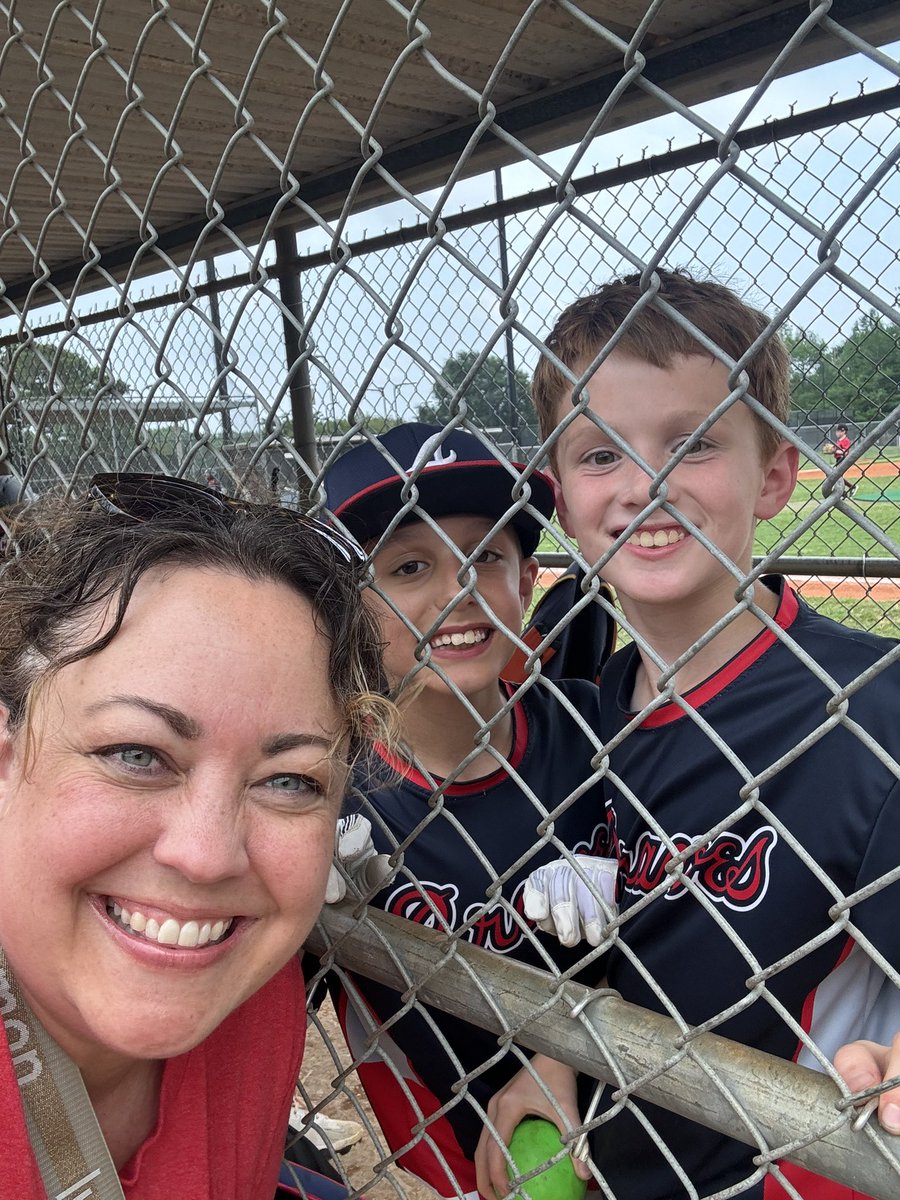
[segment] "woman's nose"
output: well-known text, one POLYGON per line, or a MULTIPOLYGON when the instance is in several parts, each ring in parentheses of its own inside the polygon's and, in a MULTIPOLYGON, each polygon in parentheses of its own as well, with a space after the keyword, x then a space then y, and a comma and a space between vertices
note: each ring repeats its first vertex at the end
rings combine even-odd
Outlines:
POLYGON ((242 797, 238 791, 220 785, 198 783, 185 789, 168 810, 154 848, 154 855, 157 861, 176 870, 187 879, 196 883, 213 883, 241 875, 249 864, 242 797))

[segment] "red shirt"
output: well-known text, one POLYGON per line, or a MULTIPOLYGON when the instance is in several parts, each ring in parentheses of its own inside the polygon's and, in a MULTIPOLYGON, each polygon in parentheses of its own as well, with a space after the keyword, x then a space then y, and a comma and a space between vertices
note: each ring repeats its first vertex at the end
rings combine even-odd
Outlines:
MULTIPOLYGON (((173 1200, 176 1196, 198 1200, 257 1200, 274 1194, 283 1149, 289 1109, 300 1066, 305 1035, 305 995, 299 965, 295 957, 263 988, 232 1013, 199 1047, 165 1063, 157 1127, 119 1174, 127 1200, 173 1200)), ((25 1200, 46 1200, 46 1193, 31 1149, 15 1075, 5 1037, 0 1040, 0 1106, 4 1115, 0 1152, 0 1176, 4 1196, 25 1200)))

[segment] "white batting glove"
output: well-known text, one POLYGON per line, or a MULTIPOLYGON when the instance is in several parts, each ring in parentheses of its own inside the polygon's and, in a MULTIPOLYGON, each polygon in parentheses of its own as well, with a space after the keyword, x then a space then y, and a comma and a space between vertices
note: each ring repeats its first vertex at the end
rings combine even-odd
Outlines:
POLYGON ((617 911, 615 895, 618 866, 617 859, 580 855, 576 855, 571 859, 558 859, 533 870, 526 880, 523 895, 525 917, 536 922, 538 928, 557 937, 563 946, 573 947, 583 938, 593 946, 599 945, 603 938, 609 916, 593 892, 602 897, 614 915, 617 911))
POLYGON ((377 854, 372 839, 371 822, 359 813, 338 819, 336 832, 334 860, 330 868, 325 895, 325 903, 337 903, 347 895, 347 877, 351 879, 361 894, 372 892, 386 882, 396 870, 390 863, 388 854, 377 854))

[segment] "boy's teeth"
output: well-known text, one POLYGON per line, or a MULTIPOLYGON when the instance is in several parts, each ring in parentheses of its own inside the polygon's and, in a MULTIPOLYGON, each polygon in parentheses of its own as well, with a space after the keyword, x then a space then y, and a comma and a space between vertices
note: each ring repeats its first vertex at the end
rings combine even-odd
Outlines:
POLYGON ((153 918, 148 918, 138 910, 131 912, 115 902, 107 901, 107 912, 118 925, 129 932, 164 945, 192 948, 220 941, 231 927, 234 919, 200 922, 193 919, 182 923, 171 917, 164 920, 161 924, 153 918))
POLYGON ((683 539, 685 534, 683 529, 671 529, 667 530, 659 529, 654 531, 637 531, 628 538, 628 542, 645 548, 662 547, 673 544, 683 539))
POLYGON ((464 632, 448 634, 440 634, 433 638, 430 643, 433 647, 473 645, 483 642, 487 636, 487 632, 483 630, 469 630, 464 632))

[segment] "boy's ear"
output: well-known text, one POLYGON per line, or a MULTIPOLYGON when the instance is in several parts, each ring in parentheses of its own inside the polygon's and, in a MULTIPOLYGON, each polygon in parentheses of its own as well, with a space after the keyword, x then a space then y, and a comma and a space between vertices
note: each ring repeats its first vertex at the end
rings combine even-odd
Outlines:
POLYGON ((571 540, 575 540, 569 519, 568 512, 562 487, 556 474, 548 470, 547 473, 552 483, 557 517, 563 530, 571 540))
POLYGON ((780 445, 764 468, 763 484, 754 513, 758 519, 770 519, 780 513, 790 499, 796 485, 799 465, 799 452, 796 446, 785 440, 780 445))
POLYGON ((531 603, 539 571, 539 565, 536 557, 529 557, 522 560, 520 571, 519 592, 523 616, 527 611, 531 603))

